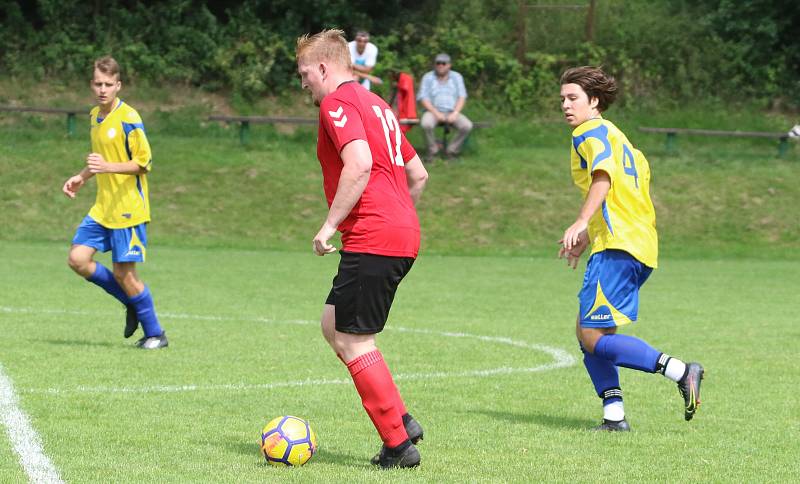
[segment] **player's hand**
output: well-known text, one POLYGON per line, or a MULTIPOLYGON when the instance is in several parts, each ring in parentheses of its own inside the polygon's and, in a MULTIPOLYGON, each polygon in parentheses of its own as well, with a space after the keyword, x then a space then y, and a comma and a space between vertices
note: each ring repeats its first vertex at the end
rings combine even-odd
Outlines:
POLYGON ((107 173, 111 172, 110 167, 110 163, 107 163, 101 155, 97 153, 92 153, 87 156, 86 163, 91 173, 95 174, 102 173, 107 173))
POLYGON ((64 184, 62 188, 63 193, 70 198, 74 199, 78 190, 82 187, 85 181, 81 175, 76 175, 69 178, 64 184))
POLYGON ((447 123, 452 124, 457 120, 458 114, 459 113, 452 112, 448 114, 445 119, 447 123))
POLYGON ((586 232, 582 232, 579 236, 578 245, 574 246, 572 249, 568 250, 564 247, 564 241, 563 239, 559 241, 561 247, 558 253, 558 258, 561 259, 566 257, 568 266, 576 269, 580 257, 588 246, 588 235, 586 232))
POLYGON ((439 123, 443 123, 447 122, 447 118, 446 115, 440 112, 436 111, 434 114, 434 115, 439 123))
POLYGON ((566 229, 562 238, 561 242, 566 250, 569 251, 578 245, 582 233, 587 231, 588 222, 579 219, 569 227, 566 229))
POLYGON ((333 253, 336 251, 336 247, 328 243, 335 233, 337 228, 329 225, 327 221, 326 221, 314 238, 312 242, 312 248, 315 254, 319 256, 323 256, 327 254, 333 253))

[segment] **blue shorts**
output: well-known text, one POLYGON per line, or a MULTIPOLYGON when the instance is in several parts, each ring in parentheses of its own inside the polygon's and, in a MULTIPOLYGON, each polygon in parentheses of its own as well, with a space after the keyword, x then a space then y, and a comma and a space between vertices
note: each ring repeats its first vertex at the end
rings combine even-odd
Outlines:
POLYGON ((144 262, 146 254, 147 239, 146 232, 146 222, 132 227, 117 229, 110 229, 103 226, 87 215, 80 224, 72 240, 72 244, 92 247, 101 252, 112 251, 112 262, 144 262))
POLYGON ((625 251, 608 249, 594 254, 589 258, 582 288, 578 295, 580 305, 579 314, 581 327, 605 328, 619 326, 636 321, 638 314, 639 290, 653 270, 625 251))

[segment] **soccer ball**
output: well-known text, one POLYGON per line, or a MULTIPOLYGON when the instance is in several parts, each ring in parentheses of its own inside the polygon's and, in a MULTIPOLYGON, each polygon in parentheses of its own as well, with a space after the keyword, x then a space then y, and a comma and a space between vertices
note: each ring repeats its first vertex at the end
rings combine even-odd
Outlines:
POLYGON ((261 452, 270 464, 276 466, 301 466, 308 462, 318 449, 316 436, 308 422, 300 418, 292 416, 281 416, 270 421, 262 431, 261 452))

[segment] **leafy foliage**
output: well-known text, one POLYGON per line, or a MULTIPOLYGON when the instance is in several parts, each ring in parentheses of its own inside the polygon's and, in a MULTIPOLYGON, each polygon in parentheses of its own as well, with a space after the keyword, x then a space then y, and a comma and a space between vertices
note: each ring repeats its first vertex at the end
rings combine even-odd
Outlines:
POLYGON ((705 0, 700 2, 657 0, 607 0, 598 4, 593 21, 595 35, 588 41, 585 37, 587 8, 554 8, 553 3, 492 0, 382 0, 378 1, 312 0, 210 0, 85 2, 78 0, 39 0, 35 2, 0 0, 0 41, 5 48, 0 53, 0 70, 14 77, 84 79, 93 58, 110 53, 119 59, 129 80, 188 83, 212 90, 229 90, 243 101, 298 88, 293 62, 295 38, 300 34, 338 26, 352 35, 356 29, 369 29, 381 52, 375 74, 383 76, 390 70, 405 70, 421 78, 437 52, 448 52, 454 59, 454 69, 464 74, 471 96, 479 98, 493 110, 507 113, 534 112, 554 103, 553 87, 564 67, 579 64, 603 64, 623 85, 621 101, 659 104, 707 98, 733 101, 745 95, 771 106, 798 102, 784 94, 800 88, 800 44, 792 28, 800 23, 800 3, 784 0, 705 0))

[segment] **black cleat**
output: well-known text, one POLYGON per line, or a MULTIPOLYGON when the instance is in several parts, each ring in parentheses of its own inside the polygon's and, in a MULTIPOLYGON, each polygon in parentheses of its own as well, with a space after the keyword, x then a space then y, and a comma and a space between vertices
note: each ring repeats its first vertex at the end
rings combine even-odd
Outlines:
MULTIPOLYGON (((403 420, 405 429, 412 444, 416 444, 423 439, 423 430, 419 423, 409 414, 405 414, 403 420)), ((383 448, 382 450, 371 459, 371 464, 376 466, 380 465, 380 458, 383 448)))
POLYGON ((397 468, 411 468, 419 466, 421 460, 419 452, 413 444, 411 444, 396 455, 389 449, 383 446, 379 454, 379 466, 384 469, 397 468))
POLYGON ((603 422, 598 426, 592 428, 592 431, 622 432, 627 432, 631 430, 631 429, 628 423, 625 419, 618 421, 603 419, 603 422))
POLYGON ((135 346, 142 349, 158 349, 163 348, 168 346, 168 340, 164 331, 161 335, 148 337, 143 337, 136 342, 135 346))
POLYGON ((126 304, 126 323, 124 333, 124 337, 128 338, 134 334, 138 327, 138 318, 135 307, 130 304, 126 304))
POLYGON ((677 383, 679 391, 684 398, 685 406, 685 420, 690 422, 701 404, 700 395, 700 385, 704 375, 704 368, 698 363, 687 363, 687 367, 686 372, 682 379, 677 383))

